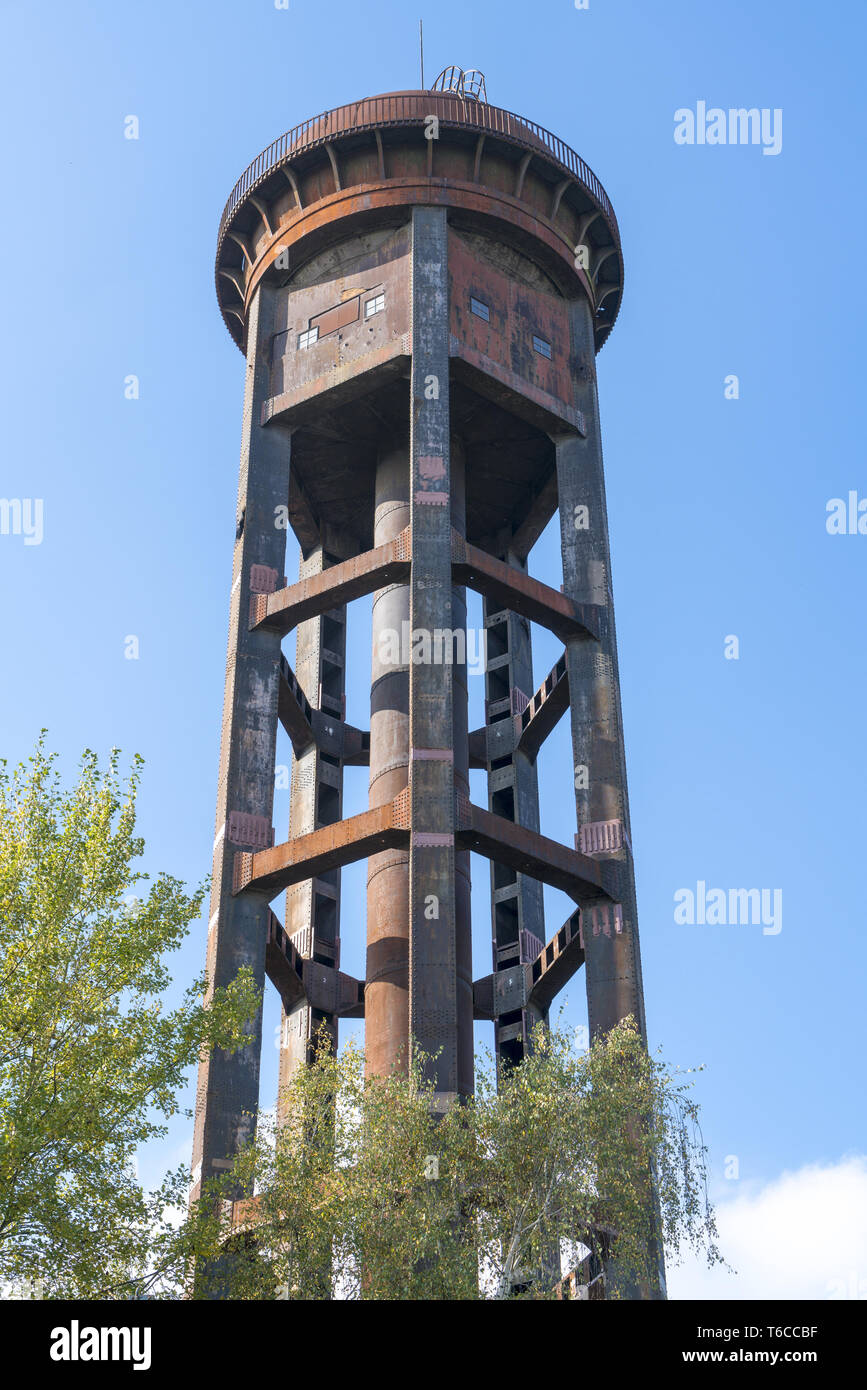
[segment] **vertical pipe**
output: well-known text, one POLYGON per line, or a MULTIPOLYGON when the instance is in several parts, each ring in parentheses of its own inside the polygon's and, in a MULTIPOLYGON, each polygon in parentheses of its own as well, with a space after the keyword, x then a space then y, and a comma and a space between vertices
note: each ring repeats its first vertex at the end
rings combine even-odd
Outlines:
MULTIPOLYGON (((409 1026, 408 968, 409 952, 409 851, 391 850, 369 858, 367 890, 367 960, 365 1002, 365 1048, 368 1073, 387 1075, 395 1065, 406 1066, 409 1026)), ((389 802, 409 784, 409 647, 410 585, 402 582, 375 592, 373 604, 369 804, 372 808, 389 802)), ((377 463, 375 486, 374 545, 386 544, 410 524, 409 450, 407 445, 382 452, 377 463)))

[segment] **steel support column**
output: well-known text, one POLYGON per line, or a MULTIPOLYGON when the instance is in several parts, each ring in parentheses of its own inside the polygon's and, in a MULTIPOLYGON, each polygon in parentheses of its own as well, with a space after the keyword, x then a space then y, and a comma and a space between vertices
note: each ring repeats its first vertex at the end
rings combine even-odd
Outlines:
MULTIPOLYGON (((410 663, 411 826, 409 930, 409 1028, 413 1047, 439 1055, 432 1064, 435 1085, 444 1102, 473 1088, 472 990, 468 855, 454 851, 454 793, 468 784, 468 745, 465 683, 461 688, 451 664, 422 660, 410 663)), ((410 596, 410 629, 426 634, 432 644, 435 635, 465 626, 465 606, 461 592, 452 585, 452 525, 463 535, 463 470, 453 458, 450 428, 448 231, 445 208, 415 207, 412 214, 412 273, 411 485, 412 565, 410 596)))
MULTIPOLYGON (((576 805, 580 850, 607 860, 609 890, 622 911, 613 924, 585 913, 583 934, 590 1040, 598 1039, 630 1014, 647 1042, 630 825, 599 408, 596 385, 593 312, 590 302, 582 296, 570 306, 571 353, 576 405, 584 414, 586 435, 555 439, 565 594, 578 604, 596 604, 599 617, 599 641, 566 638, 576 805)), ((661 1241, 653 1240, 649 1249, 648 1278, 622 1290, 627 1297, 665 1297, 665 1275, 661 1241)), ((654 1224, 659 1231, 659 1217, 652 1175, 648 1175, 647 1201, 655 1212, 654 1224)), ((611 1277, 617 1283, 616 1265, 611 1277)))
MULTIPOLYGON (((250 310, 236 535, 232 584, 207 955, 207 971, 211 989, 229 984, 241 966, 250 966, 256 983, 262 987, 269 916, 268 898, 262 893, 233 896, 234 852, 262 848, 271 839, 281 640, 277 632, 250 630, 251 589, 280 583, 285 559, 285 532, 274 525, 276 509, 286 502, 291 444, 285 431, 259 425, 258 404, 267 390, 275 291, 263 284, 250 310)), ((249 1046, 231 1055, 216 1048, 203 1059, 199 1071, 193 1155, 193 1199, 201 1183, 230 1167, 235 1154, 252 1133, 258 1101, 262 1014, 253 1025, 249 1046)))
MULTIPOLYGON (((296 637, 295 676, 313 706, 335 722, 342 722, 345 709, 345 663, 346 607, 336 608, 298 625, 296 637)), ((287 888, 285 929, 296 950, 304 957, 338 969, 339 965, 340 869, 333 869, 287 888)), ((343 766, 341 758, 326 753, 313 741, 301 753, 293 757, 290 808, 290 838, 302 835, 342 819, 343 766)), ((337 1046, 337 1018, 301 1001, 284 1011, 281 1033, 279 1083, 281 1094, 297 1068, 311 1061, 314 1037, 324 1023, 334 1050, 337 1046)), ((299 582, 325 570, 332 560, 320 546, 299 561, 299 582)))
MULTIPOLYGON (((534 690, 530 620, 485 599, 484 610, 487 641, 486 724, 489 728, 504 719, 512 726, 534 690)), ((493 972, 534 960, 541 950, 545 937, 542 883, 502 863, 491 862, 493 972)), ((488 809, 536 833, 540 830, 538 784, 536 762, 514 747, 514 731, 510 753, 492 757, 499 749, 489 746, 488 777, 488 809)), ((547 1018, 547 1012, 531 1005, 495 1018, 495 1050, 499 1061, 517 1062, 525 1055, 534 1026, 547 1018)), ((510 563, 523 571, 520 561, 510 555, 510 563)))
POLYGON ((619 686, 601 436, 595 377, 592 309, 584 297, 571 304, 570 323, 576 406, 584 412, 587 437, 569 436, 555 440, 564 583, 564 593, 576 603, 597 606, 599 641, 566 640, 576 806, 580 840, 592 848, 594 826, 612 822, 621 824, 620 848, 605 852, 611 874, 612 894, 622 905, 622 926, 620 931, 585 933, 587 997, 591 1039, 602 1035, 630 1013, 646 1038, 619 686))

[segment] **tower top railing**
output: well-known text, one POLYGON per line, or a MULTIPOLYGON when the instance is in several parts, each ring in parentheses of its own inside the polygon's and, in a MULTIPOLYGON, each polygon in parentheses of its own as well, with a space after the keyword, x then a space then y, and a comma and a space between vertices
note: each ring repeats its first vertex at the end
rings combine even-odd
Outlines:
POLYGON ((496 135, 524 148, 545 155, 556 163, 590 194, 607 218, 616 244, 620 245, 619 229, 611 202, 601 182, 587 164, 570 146, 536 122, 498 107, 446 93, 417 91, 376 96, 331 109, 300 123, 276 139, 251 162, 234 186, 221 216, 218 239, 221 244, 228 224, 241 202, 261 183, 284 163, 335 138, 367 130, 413 124, 424 125, 429 115, 436 114, 442 123, 496 135))

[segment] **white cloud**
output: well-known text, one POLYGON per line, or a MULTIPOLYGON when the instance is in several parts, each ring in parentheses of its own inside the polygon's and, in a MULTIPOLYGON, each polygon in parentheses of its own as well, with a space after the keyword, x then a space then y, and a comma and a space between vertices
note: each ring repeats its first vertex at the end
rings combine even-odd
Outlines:
POLYGON ((668 1266, 668 1294, 674 1299, 867 1299, 867 1155, 854 1155, 829 1165, 812 1164, 793 1172, 786 1172, 764 1185, 730 1182, 715 1198, 720 1250, 734 1274, 719 1268, 709 1271, 699 1259, 687 1258, 681 1266, 668 1266))

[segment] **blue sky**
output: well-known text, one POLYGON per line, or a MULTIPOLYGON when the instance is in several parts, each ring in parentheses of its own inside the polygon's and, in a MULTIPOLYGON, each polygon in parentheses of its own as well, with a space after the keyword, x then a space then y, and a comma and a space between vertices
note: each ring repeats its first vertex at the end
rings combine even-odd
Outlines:
MULTIPOLYGON (((0 756, 24 757, 44 724, 70 775, 84 746, 146 757, 141 819, 149 866, 195 882, 210 871, 244 365, 216 310, 212 261, 219 214, 235 179, 265 144, 303 118, 361 96, 418 85, 417 18, 424 15, 427 83, 448 62, 485 70, 489 100, 544 124, 580 152, 605 184, 620 220, 626 266, 624 305, 599 371, 647 1012, 651 1038, 676 1065, 707 1064, 698 1081, 716 1195, 724 1207, 770 1191, 784 1173, 829 1172, 867 1150, 863 1105, 865 685, 865 535, 828 535, 829 499, 867 496, 863 375, 864 270, 863 59, 867 10, 850 0, 825 7, 799 0, 595 0, 582 12, 569 0, 425 5, 259 0, 31 5, 7 1, 3 11, 7 69, 0 100, 6 147, 2 185, 6 330, 0 343, 3 438, 0 497, 44 500, 43 543, 0 534, 3 670, 0 697, 0 756), (674 143, 674 112, 697 105, 781 109, 783 150, 674 143), (783 927, 676 925, 673 895, 703 880, 709 887, 781 889, 783 927), (140 140, 122 138, 126 115, 139 116, 140 140), (124 377, 139 376, 140 399, 124 399, 124 377), (739 376, 740 399, 724 399, 726 375, 739 376), (139 637, 139 660, 124 658, 127 636, 139 637), (724 658, 728 636, 739 637, 739 660, 724 658), (738 1180, 724 1177, 729 1155, 739 1159, 738 1180)), ((566 720, 541 755, 542 831, 571 840, 574 817, 566 720)), ((348 719, 366 727, 370 605, 351 612, 348 719)), ((343 968, 363 971, 363 865, 344 872, 343 968)), ((474 864, 475 974, 491 970, 487 865, 474 864)), ((558 537, 551 526, 530 558, 535 575, 559 585, 558 537)), ((187 1125, 177 1124, 165 1145, 141 1158, 146 1179, 186 1151, 187 1125)), ((262 1101, 276 1085, 275 1006, 268 1000, 262 1101)), ((179 983, 202 969, 204 922, 176 958, 179 983)), ((346 814, 366 806, 366 773, 347 770, 346 814)), ((559 654, 553 638, 536 631, 537 683, 559 654)), ((568 1021, 586 1020, 581 977, 569 989, 568 1021)), ((569 913, 568 901, 548 893, 548 933, 569 913)), ((471 726, 481 724, 481 680, 471 680, 471 726)), ((766 1276, 767 1293, 786 1292, 782 1263, 766 1276)), ((285 834, 289 799, 278 792, 274 821, 285 834)), ((851 1262, 867 1277, 867 1239, 851 1262)), ((484 774, 475 774, 474 800, 484 801, 484 774)))

